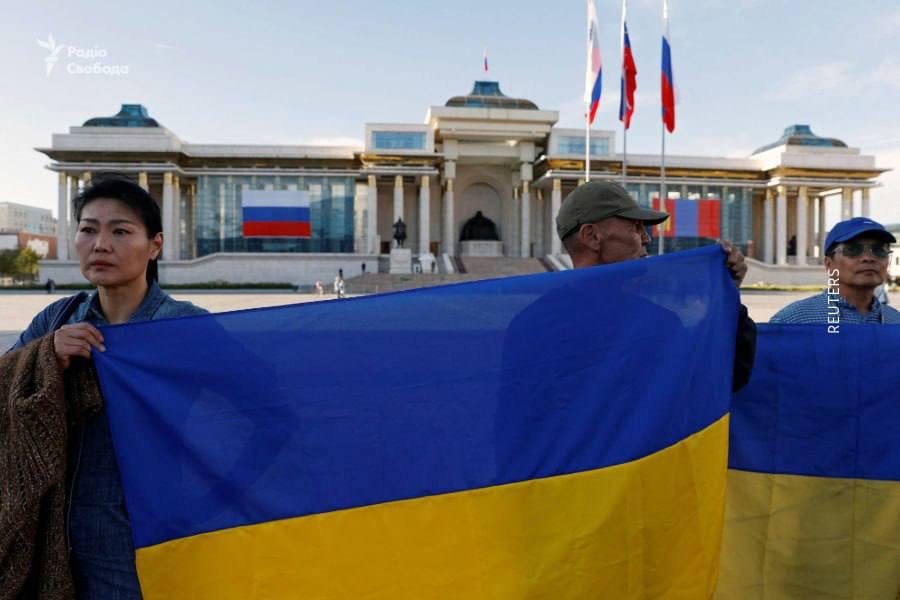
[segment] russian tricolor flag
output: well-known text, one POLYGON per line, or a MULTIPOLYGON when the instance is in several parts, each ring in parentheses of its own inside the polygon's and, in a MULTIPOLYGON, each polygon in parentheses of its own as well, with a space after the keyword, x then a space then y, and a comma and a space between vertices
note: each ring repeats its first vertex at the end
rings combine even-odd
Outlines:
POLYGON ((242 190, 243 237, 298 237, 307 238, 311 237, 310 209, 308 192, 295 190, 242 190))
POLYGON ((598 22, 596 10, 593 0, 588 0, 588 32, 587 63, 585 87, 585 101, 588 107, 587 115, 588 124, 592 124, 599 106, 601 94, 602 68, 602 62, 598 38, 598 22))
POLYGON ((668 29, 668 1, 664 0, 664 32, 662 40, 662 63, 661 84, 662 118, 666 128, 671 134, 674 130, 675 126, 675 85, 672 67, 671 54, 671 50, 668 39, 669 34, 668 29))
POLYGON ((632 51, 630 39, 627 27, 626 15, 627 9, 627 0, 623 0, 622 41, 622 67, 619 120, 623 122, 625 129, 629 129, 631 119, 635 106, 635 100, 636 80, 637 70, 632 51))

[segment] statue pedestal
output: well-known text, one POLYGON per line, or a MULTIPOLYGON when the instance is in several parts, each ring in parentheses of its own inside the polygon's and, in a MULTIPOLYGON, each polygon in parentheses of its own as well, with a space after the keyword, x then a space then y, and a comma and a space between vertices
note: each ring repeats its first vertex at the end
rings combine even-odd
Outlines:
POLYGON ((434 255, 430 253, 427 253, 419 255, 419 264, 421 265, 422 273, 431 273, 435 271, 435 267, 436 259, 434 255))
POLYGON ((499 241, 477 240, 460 241, 461 249, 460 256, 483 257, 499 257, 503 256, 503 243, 499 241))
POLYGON ((389 274, 409 274, 413 271, 411 267, 412 261, 411 249, 400 248, 392 248, 390 254, 389 274))

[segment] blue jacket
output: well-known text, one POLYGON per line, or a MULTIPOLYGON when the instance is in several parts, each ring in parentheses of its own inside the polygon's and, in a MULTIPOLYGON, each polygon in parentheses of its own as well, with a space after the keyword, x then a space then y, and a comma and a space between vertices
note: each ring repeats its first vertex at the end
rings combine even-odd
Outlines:
MULTIPOLYGON (((106 413, 102 411, 85 419, 79 431, 74 431, 69 472, 72 480, 68 502, 67 535, 71 549, 73 575, 78 593, 90 590, 89 597, 141 598, 137 577, 131 528, 125 505, 121 481, 106 413)), ((53 331, 63 324, 86 322, 99 326, 108 324, 100 306, 98 293, 83 292, 54 302, 38 314, 18 339, 13 349, 18 348, 53 331)), ((143 301, 128 322, 136 322, 200 314, 209 312, 190 303, 174 300, 155 283, 150 287, 143 301)))

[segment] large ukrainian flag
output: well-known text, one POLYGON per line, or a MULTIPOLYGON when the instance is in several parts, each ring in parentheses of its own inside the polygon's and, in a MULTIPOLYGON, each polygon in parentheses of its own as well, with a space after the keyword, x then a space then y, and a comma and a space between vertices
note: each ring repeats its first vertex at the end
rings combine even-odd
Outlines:
POLYGON ((236 599, 259 598, 708 598, 715 591, 724 506, 730 390, 738 300, 718 247, 606 267, 465 284, 345 300, 105 328, 107 351, 96 358, 133 527, 141 584, 146 598, 236 599))
POLYGON ((900 342, 900 326, 840 325, 838 334, 829 334, 825 324, 819 325, 761 325, 752 382, 736 397, 732 410, 727 506, 718 599, 762 600, 799 599, 895 600, 900 597, 900 370, 897 365, 900 342))

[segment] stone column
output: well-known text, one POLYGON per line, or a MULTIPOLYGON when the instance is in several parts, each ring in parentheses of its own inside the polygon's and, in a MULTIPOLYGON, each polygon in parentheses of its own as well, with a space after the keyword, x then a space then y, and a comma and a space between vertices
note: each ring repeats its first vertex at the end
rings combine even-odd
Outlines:
POLYGON ((393 218, 392 225, 399 219, 404 218, 404 184, 402 175, 396 175, 394 184, 393 207, 393 218))
POLYGON ((173 254, 171 260, 181 260, 181 199, 180 178, 177 176, 173 176, 173 200, 172 221, 169 225, 169 230, 172 241, 173 254))
POLYGON ((542 189, 536 190, 534 213, 535 216, 534 231, 536 254, 541 255, 545 255, 547 251, 545 243, 545 208, 546 206, 542 189))
POLYGON ((805 266, 807 254, 808 215, 807 213, 808 205, 807 186, 799 186, 798 195, 796 201, 796 226, 797 230, 796 241, 796 260, 798 265, 805 266))
POLYGON ((809 197, 807 193, 807 257, 813 257, 815 254, 815 247, 816 243, 815 230, 816 221, 815 212, 815 197, 809 197))
POLYGON ((144 172, 140 172, 138 175, 138 182, 139 186, 143 188, 144 190, 149 191, 148 173, 144 172))
POLYGON ((870 199, 869 195, 870 189, 866 187, 861 189, 861 216, 866 218, 870 218, 870 199))
POLYGON ((366 250, 369 254, 379 254, 380 250, 377 243, 377 179, 376 175, 369 175, 367 182, 367 208, 366 239, 367 239, 366 250))
POLYGON ((826 237, 825 216, 826 203, 827 197, 821 195, 818 199, 819 210, 818 211, 818 220, 817 243, 819 250, 819 257, 823 258, 825 254, 824 242, 826 237))
POLYGON ((57 256, 58 260, 69 260, 69 212, 68 189, 67 175, 61 171, 58 175, 58 212, 57 235, 57 256))
POLYGON ((853 192, 852 188, 844 187, 842 191, 841 220, 846 220, 852 218, 853 192))
POLYGON ((442 204, 442 252, 454 257, 455 255, 454 207, 455 200, 454 197, 454 178, 448 173, 453 172, 455 175, 455 170, 450 168, 454 164, 451 162, 445 165, 445 171, 446 181, 442 204))
POLYGON ((560 210, 562 198, 561 195, 561 180, 555 177, 552 181, 551 204, 551 221, 550 225, 551 247, 551 254, 558 255, 562 253, 561 242, 556 230, 556 220, 560 210))
POLYGON ((68 223, 68 253, 71 258, 77 258, 74 249, 74 238, 78 228, 78 224, 74 218, 74 202, 79 193, 79 183, 82 177, 72 175, 69 179, 69 209, 71 217, 68 223))
POLYGON ((419 199, 419 255, 430 252, 430 176, 421 176, 419 199))
POLYGON ((776 207, 776 264, 781 265, 787 264, 786 250, 787 238, 787 203, 786 186, 780 184, 777 188, 776 207))
POLYGON ((72 175, 74 176, 69 176, 69 193, 70 205, 75 199, 79 193, 79 188, 80 176, 76 176, 72 175))
POLYGON ((763 235, 764 247, 764 261, 770 264, 775 262, 774 241, 775 224, 774 221, 774 200, 771 188, 767 188, 764 203, 763 235))
POLYGON ((173 179, 173 174, 167 171, 163 176, 162 220, 164 229, 164 240, 162 258, 167 261, 171 260, 175 260, 174 245, 174 234, 168 228, 172 227, 174 198, 173 179))
POLYGON ((531 225, 530 210, 531 212, 530 199, 530 186, 528 181, 523 181, 521 194, 520 235, 520 255, 523 257, 530 257, 531 225))

